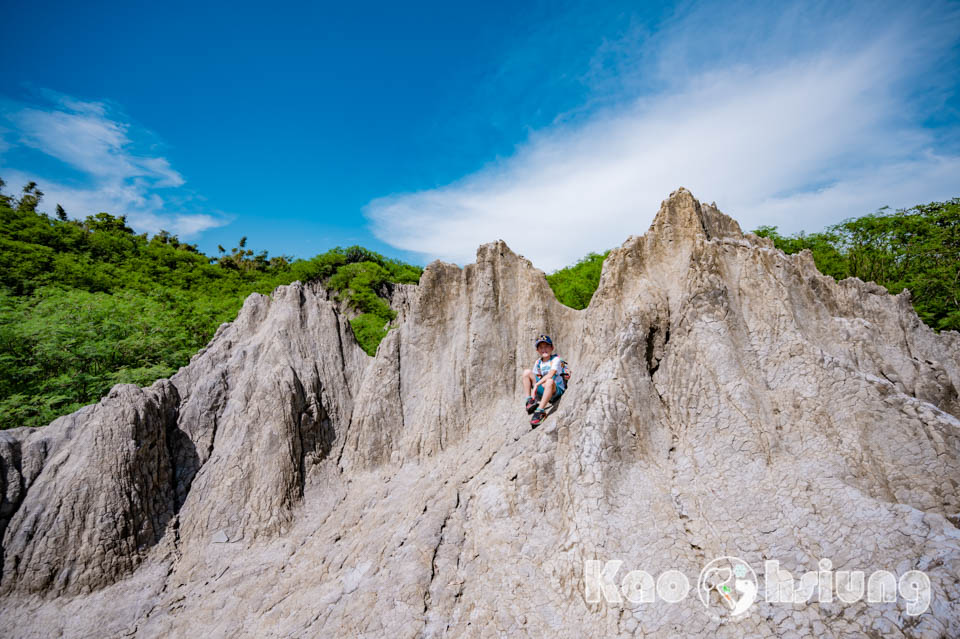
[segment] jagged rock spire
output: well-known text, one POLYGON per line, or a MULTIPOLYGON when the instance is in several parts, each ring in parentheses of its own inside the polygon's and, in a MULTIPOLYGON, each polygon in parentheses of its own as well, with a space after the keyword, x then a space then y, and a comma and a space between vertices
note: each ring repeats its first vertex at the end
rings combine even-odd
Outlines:
POLYGON ((0 595, 5 624, 20 636, 296 635, 509 636, 764 636, 797 634, 952 636, 960 635, 958 523, 960 508, 960 334, 935 334, 918 320, 906 294, 893 296, 877 285, 853 279, 837 282, 818 273, 809 254, 785 255, 682 187, 664 201, 649 230, 610 252, 591 306, 580 312, 559 305, 539 270, 499 241, 479 247, 476 263, 462 268, 436 261, 427 267, 418 286, 398 286, 393 297, 399 320, 372 359, 359 350, 345 319, 317 285, 297 283, 248 298, 237 318, 173 377, 143 389, 121 384, 105 399, 42 428, 0 432, 0 527, 3 555, 0 595), (681 603, 654 602, 640 607, 585 601, 585 561, 621 559, 626 570, 681 571, 694 581, 706 561, 726 554, 741 557, 761 573, 766 558, 798 576, 828 558, 837 569, 927 572, 936 604, 920 617, 906 617, 901 602, 797 606, 760 602, 754 612, 735 622, 691 595, 681 603), (523 411, 519 374, 534 361, 533 336, 549 332, 575 372, 560 408, 533 432, 523 411))

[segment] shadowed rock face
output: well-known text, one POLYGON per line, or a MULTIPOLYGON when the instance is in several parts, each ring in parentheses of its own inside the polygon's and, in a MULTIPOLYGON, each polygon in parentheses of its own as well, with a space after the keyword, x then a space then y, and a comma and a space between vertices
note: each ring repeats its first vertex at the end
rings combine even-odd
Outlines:
POLYGON ((960 334, 934 334, 914 314, 908 298, 855 279, 837 282, 818 273, 808 252, 788 257, 682 188, 665 200, 649 231, 612 250, 590 307, 578 312, 557 303, 541 272, 500 242, 482 246, 469 267, 433 262, 416 286, 397 286, 392 301, 400 316, 373 359, 359 350, 346 320, 318 286, 298 283, 248 298, 236 321, 222 325, 208 346, 174 376, 145 388, 118 384, 104 400, 41 428, 0 432, 0 609, 8 636, 494 636, 886 636, 946 637, 960 635, 960 420, 960 334), (834 570, 925 571, 934 590, 929 610, 916 618, 905 614, 905 599, 880 604, 828 602, 791 605, 760 600, 744 617, 731 618, 719 604, 706 609, 696 597, 696 577, 708 561, 729 554, 746 560, 764 580, 764 560, 773 559, 796 577, 828 558, 834 570), (616 583, 630 570, 684 572, 693 589, 681 603, 586 602, 585 561, 623 560, 616 583), (575 372, 560 408, 536 431, 528 427, 518 375, 535 361, 532 337, 548 332, 575 372))

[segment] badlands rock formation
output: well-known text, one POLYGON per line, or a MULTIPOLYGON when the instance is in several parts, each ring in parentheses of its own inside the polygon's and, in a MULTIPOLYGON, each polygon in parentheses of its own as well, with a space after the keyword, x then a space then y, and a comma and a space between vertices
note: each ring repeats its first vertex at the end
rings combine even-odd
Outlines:
POLYGON ((318 285, 295 283, 247 299, 235 322, 222 325, 210 343, 173 377, 146 388, 118 384, 105 399, 41 428, 0 432, 0 635, 10 637, 497 637, 762 637, 960 636, 960 397, 960 334, 934 334, 913 312, 908 292, 894 297, 875 284, 822 276, 807 252, 787 256, 682 188, 665 201, 648 232, 611 251, 591 306, 580 312, 558 304, 540 271, 501 242, 480 246, 475 265, 430 264, 417 286, 398 286, 392 300, 400 316, 373 359, 361 352, 345 319, 318 285), (797 579, 825 558, 839 570, 925 572, 933 589, 927 611, 911 616, 901 593, 889 601, 778 603, 763 599, 765 560, 776 560, 797 579), (542 427, 530 430, 518 378, 534 359, 532 337, 548 332, 575 369, 570 391, 542 427), (631 569, 656 577, 671 569, 688 576, 691 592, 680 602, 587 601, 587 560, 622 560, 614 585, 631 569), (731 554, 758 572, 762 597, 746 613, 735 618, 714 593, 707 607, 697 598, 697 576, 708 561, 731 554))

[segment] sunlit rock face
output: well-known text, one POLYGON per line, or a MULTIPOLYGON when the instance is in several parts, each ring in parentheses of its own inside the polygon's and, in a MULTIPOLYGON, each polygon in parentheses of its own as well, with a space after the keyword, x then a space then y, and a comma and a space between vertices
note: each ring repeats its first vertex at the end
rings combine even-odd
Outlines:
POLYGON ((319 285, 298 283, 248 297, 235 322, 222 325, 210 343, 174 376, 145 388, 118 384, 105 399, 41 428, 0 431, 0 635, 14 637, 203 636, 226 637, 531 637, 960 636, 960 399, 960 334, 931 332, 912 310, 908 292, 894 297, 875 284, 822 276, 807 252, 787 257, 767 240, 743 233, 734 220, 680 188, 664 201, 649 230, 610 252, 591 306, 581 312, 559 305, 540 271, 501 242, 483 245, 467 268, 435 261, 416 285, 397 285, 392 302, 399 319, 372 359, 357 346, 346 318, 319 285), (575 371, 566 395, 540 428, 530 429, 519 376, 536 358, 532 339, 547 332, 575 371), (701 600, 697 577, 709 561, 733 555, 756 572, 759 591, 753 605, 737 616, 714 589, 701 600), (800 574, 819 569, 836 585, 841 571, 890 572, 899 587, 890 601, 802 595, 800 574), (792 574, 802 604, 773 601, 769 561, 792 574), (912 570, 930 579, 929 603, 920 614, 910 589, 912 570), (630 590, 630 570, 664 578, 662 591, 630 590))

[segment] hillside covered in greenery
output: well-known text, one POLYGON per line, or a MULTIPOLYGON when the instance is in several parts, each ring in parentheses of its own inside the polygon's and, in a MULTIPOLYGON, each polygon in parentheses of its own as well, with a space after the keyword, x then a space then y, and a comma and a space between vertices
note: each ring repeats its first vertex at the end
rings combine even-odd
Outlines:
POLYGON ((610 251, 609 250, 601 254, 592 252, 573 265, 558 270, 547 276, 547 280, 557 298, 562 304, 577 309, 583 309, 588 306, 593 294, 598 287, 603 264, 610 251))
POLYGON ((43 193, 31 182, 18 198, 0 193, 0 428, 42 425, 100 399, 115 383, 149 384, 174 373, 208 342, 220 324, 234 319, 245 298, 253 292, 270 294, 277 286, 299 281, 322 280, 352 317, 352 327, 363 350, 372 355, 395 315, 386 300, 392 283, 417 283, 422 269, 359 247, 336 248, 307 260, 252 252, 243 237, 229 253, 222 246, 217 257, 211 257, 163 230, 152 237, 134 233, 124 217, 101 213, 78 220, 70 219, 58 204, 54 218, 36 210, 43 193))
POLYGON ((819 270, 839 280, 847 277, 876 282, 894 294, 909 288, 915 310, 923 321, 936 330, 960 330, 960 197, 944 202, 934 202, 892 212, 886 209, 861 217, 847 219, 820 232, 808 234, 802 232, 788 236, 779 235, 776 227, 762 226, 753 233, 771 238, 776 247, 789 254, 809 249, 819 270))
MULTIPOLYGON (((914 306, 921 319, 936 330, 960 330, 960 197, 946 202, 934 202, 892 212, 884 208, 877 213, 847 219, 820 232, 808 234, 802 232, 788 236, 781 235, 775 226, 762 226, 753 233, 772 239, 776 247, 790 255, 809 248, 820 272, 840 280, 851 276, 880 284, 894 294, 910 288, 914 306)), ((603 254, 591 253, 577 263, 546 276, 560 303, 579 310, 586 307, 598 285, 603 262, 609 251, 603 254)))
MULTIPOLYGON (((3 194, 0 184, 0 428, 42 425, 100 399, 116 383, 148 384, 173 374, 207 343, 221 323, 232 321, 250 292, 269 294, 278 286, 297 281, 322 281, 352 319, 350 323, 361 346, 372 356, 396 315, 387 302, 393 283, 418 283, 422 269, 359 247, 335 248, 307 260, 252 251, 243 237, 234 248, 211 257, 167 232, 135 234, 124 217, 103 213, 71 220, 58 204, 55 217, 36 210, 44 194, 31 182, 18 197, 3 194)), ((892 212, 886 210, 845 221, 813 234, 780 235, 776 227, 763 226, 754 231, 790 254, 809 248, 820 271, 839 279, 851 276, 879 283, 895 294, 909 287, 918 315, 932 328, 960 330, 960 198, 892 212)), ((575 264, 546 276, 559 302, 576 309, 585 309, 598 285, 606 253, 590 253, 575 264)))

